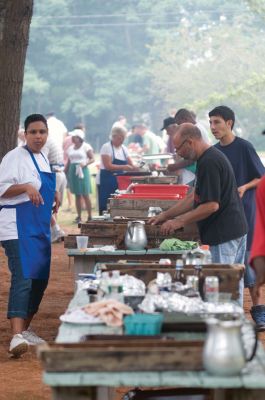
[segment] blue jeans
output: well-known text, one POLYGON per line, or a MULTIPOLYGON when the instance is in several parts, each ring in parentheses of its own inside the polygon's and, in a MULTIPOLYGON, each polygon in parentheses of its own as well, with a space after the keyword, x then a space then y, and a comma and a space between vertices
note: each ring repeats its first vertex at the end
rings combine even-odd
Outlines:
POLYGON ((256 277, 255 270, 249 265, 250 251, 248 250, 245 255, 245 263, 244 261, 245 267, 244 282, 244 286, 248 288, 250 288, 254 287, 256 281, 256 277))
POLYGON ((37 312, 42 299, 43 295, 48 283, 48 280, 31 279, 24 279, 19 251, 19 241, 17 240, 9 240, 0 242, 5 250, 5 253, 8 259, 8 264, 11 275, 11 285, 9 293, 8 311, 7 316, 9 318, 14 318, 16 317, 26 319, 37 312))
MULTIPOLYGON (((246 246, 247 234, 237 239, 233 240, 214 246, 210 246, 210 250, 212 257, 212 263, 233 264, 245 264, 245 260, 246 246)), ((238 300, 239 304, 243 307, 244 282, 244 279, 242 278, 239 283, 239 296, 238 300)))

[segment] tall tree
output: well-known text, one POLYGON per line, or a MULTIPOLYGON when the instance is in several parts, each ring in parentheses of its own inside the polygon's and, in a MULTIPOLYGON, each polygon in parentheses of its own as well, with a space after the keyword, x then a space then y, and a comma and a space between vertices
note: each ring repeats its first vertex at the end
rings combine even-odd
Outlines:
POLYGON ((5 153, 16 146, 17 134, 19 123, 21 98, 23 82, 24 68, 27 46, 28 46, 29 30, 33 9, 33 0, 0 0, 0 115, 1 137, 0 160, 5 153))

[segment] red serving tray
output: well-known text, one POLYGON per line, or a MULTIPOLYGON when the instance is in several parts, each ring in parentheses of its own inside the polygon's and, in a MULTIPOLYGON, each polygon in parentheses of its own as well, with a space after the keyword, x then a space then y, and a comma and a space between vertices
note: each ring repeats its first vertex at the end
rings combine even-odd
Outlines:
POLYGON ((129 193, 127 194, 120 194, 114 197, 117 197, 115 198, 130 199, 132 200, 137 199, 148 199, 167 200, 177 200, 182 199, 186 196, 179 194, 171 194, 151 193, 143 193, 137 194, 133 193, 129 193))
POLYGON ((137 185, 132 185, 131 188, 132 192, 136 194, 145 194, 152 195, 150 194, 163 195, 176 195, 181 196, 181 198, 185 197, 188 191, 189 187, 188 185, 175 185, 155 184, 135 184, 137 185))

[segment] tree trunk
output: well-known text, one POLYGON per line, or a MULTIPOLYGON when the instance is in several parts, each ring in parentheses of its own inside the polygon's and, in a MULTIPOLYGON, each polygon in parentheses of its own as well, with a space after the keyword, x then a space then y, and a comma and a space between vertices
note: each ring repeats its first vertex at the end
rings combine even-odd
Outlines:
POLYGON ((0 161, 6 153, 17 145, 17 133, 19 125, 21 99, 23 83, 24 67, 29 35, 29 30, 33 9, 33 0, 0 0, 0 144, 0 161))

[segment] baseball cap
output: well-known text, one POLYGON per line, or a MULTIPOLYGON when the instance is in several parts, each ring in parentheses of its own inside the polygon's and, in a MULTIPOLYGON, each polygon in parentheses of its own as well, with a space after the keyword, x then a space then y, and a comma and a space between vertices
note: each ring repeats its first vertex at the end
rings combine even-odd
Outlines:
POLYGON ((160 129, 163 130, 165 129, 169 126, 173 124, 176 124, 176 122, 174 118, 175 117, 169 117, 163 120, 163 127, 160 129))

